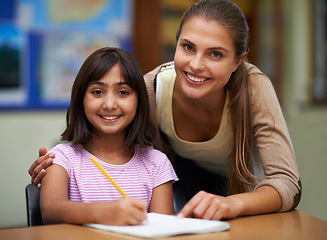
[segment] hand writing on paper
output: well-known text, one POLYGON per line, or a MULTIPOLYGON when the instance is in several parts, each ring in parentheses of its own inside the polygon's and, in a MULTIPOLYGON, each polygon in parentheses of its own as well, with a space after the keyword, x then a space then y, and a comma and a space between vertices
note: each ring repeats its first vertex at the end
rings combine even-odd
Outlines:
POLYGON ((115 201, 107 202, 100 202, 95 205, 94 213, 95 215, 96 223, 111 225, 136 225, 140 224, 147 219, 147 213, 145 209, 147 204, 145 201, 137 199, 126 197, 128 198, 123 198, 115 201))
POLYGON ((233 199, 226 197, 219 196, 205 192, 206 191, 201 191, 194 195, 193 197, 183 208, 178 214, 178 217, 194 217, 198 218, 215 220, 228 219, 236 217, 239 213, 239 209, 235 203, 233 199))

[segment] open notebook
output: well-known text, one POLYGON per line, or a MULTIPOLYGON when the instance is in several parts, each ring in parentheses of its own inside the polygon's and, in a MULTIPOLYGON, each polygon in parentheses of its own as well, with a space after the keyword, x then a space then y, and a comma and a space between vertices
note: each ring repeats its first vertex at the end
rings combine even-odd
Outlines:
POLYGON ((108 231, 135 236, 143 238, 161 238, 175 235, 186 234, 194 234, 218 232, 224 231, 229 229, 231 225, 227 222, 221 221, 208 220, 192 218, 179 218, 175 216, 161 214, 155 213, 148 213, 148 220, 140 225, 130 226, 118 226, 98 224, 86 224, 85 226, 96 228, 101 230, 108 231))

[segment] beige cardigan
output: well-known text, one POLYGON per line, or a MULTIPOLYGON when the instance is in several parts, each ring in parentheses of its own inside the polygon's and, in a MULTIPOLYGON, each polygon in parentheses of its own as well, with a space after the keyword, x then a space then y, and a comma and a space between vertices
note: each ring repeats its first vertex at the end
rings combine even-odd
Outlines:
MULTIPOLYGON (((256 185, 255 189, 265 185, 273 187, 278 191, 282 200, 282 206, 279 212, 287 211, 295 208, 299 203, 301 196, 301 184, 298 170, 293 149, 282 111, 273 87, 268 77, 261 72, 258 68, 246 62, 250 77, 249 81, 251 90, 251 109, 252 123, 256 150, 254 155, 254 161, 261 163, 264 173, 263 180, 256 185)), ((164 66, 173 64, 173 62, 169 62, 158 67, 144 76, 147 87, 149 98, 151 119, 157 127, 157 137, 154 142, 154 147, 161 150, 166 153, 171 160, 173 160, 174 152, 170 147, 166 136, 159 130, 156 117, 156 100, 154 86, 154 80, 156 75, 160 70, 164 66)))

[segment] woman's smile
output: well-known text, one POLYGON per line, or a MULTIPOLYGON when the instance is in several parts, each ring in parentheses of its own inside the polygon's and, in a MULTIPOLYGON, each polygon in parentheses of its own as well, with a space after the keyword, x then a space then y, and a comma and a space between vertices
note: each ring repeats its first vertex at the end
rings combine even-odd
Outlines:
POLYGON ((196 83, 202 83, 207 80, 210 78, 204 77, 199 77, 201 76, 190 74, 192 73, 185 72, 186 76, 188 79, 189 80, 196 83))
MULTIPOLYGON (((181 94, 193 99, 205 99, 209 96, 224 96, 225 86, 230 78, 231 74, 235 71, 237 65, 237 61, 235 57, 235 50, 233 45, 232 36, 227 28, 214 20, 210 20, 198 17, 189 19, 183 26, 177 45, 174 59, 177 78, 177 82, 180 86, 181 94), (204 39, 202 36, 206 36, 204 39)), ((207 102, 213 102, 210 98, 207 102)))

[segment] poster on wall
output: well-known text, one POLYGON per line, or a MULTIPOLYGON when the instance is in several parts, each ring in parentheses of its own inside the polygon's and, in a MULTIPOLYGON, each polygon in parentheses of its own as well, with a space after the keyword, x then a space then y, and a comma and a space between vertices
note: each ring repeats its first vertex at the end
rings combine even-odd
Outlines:
POLYGON ((65 109, 69 106, 71 87, 80 67, 89 54, 99 48, 107 46, 119 47, 131 53, 131 25, 132 0, 91 0, 77 1, 55 0, 1 0, 0 5, 0 14, 0 67, 1 76, 0 81, 0 109, 12 110, 23 109, 65 109), (10 16, 6 16, 7 12, 11 12, 10 16))
POLYGON ((0 27, 0 105, 19 106, 23 106, 27 99, 26 83, 23 78, 24 72, 23 64, 21 64, 21 60, 24 56, 22 55, 25 44, 24 38, 17 28, 11 25, 6 24, 2 24, 0 27))

